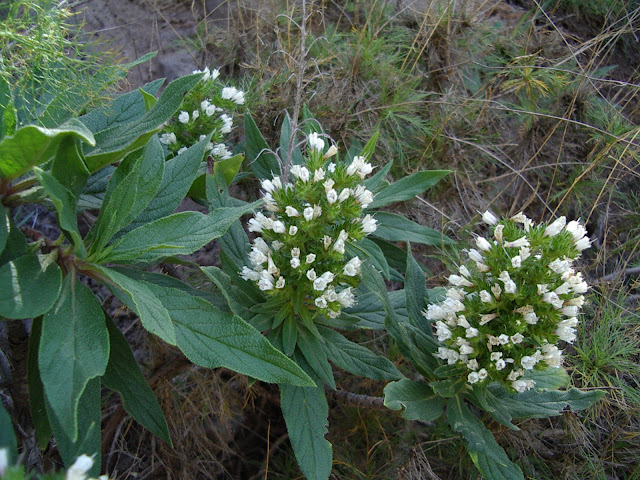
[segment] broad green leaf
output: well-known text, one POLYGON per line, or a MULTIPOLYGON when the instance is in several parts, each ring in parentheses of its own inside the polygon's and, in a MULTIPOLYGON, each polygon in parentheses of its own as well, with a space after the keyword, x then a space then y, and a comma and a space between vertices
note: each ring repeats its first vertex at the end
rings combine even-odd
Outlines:
POLYGON ((95 145, 95 140, 91 132, 77 119, 72 119, 57 128, 47 128, 31 125, 18 129, 13 136, 4 138, 0 143, 0 179, 7 181, 15 178, 27 172, 34 166, 47 162, 54 154, 61 140, 68 136, 73 136, 91 145, 95 145))
POLYGON ((332 467, 332 446, 325 438, 328 422, 328 406, 323 387, 303 387, 287 385, 280 385, 281 397, 281 406, 288 432, 289 438, 299 465, 302 472, 308 480, 328 480, 332 467))
MULTIPOLYGON (((89 381, 104 374, 109 356, 109 339, 103 311, 100 304, 90 289, 82 284, 79 280, 70 275, 65 278, 62 292, 58 301, 52 310, 44 316, 38 359, 41 377, 47 399, 59 425, 73 443, 78 440, 80 412, 78 408, 79 401, 89 381)), ((53 420, 49 417, 53 427, 53 420)))
POLYGON ((158 99, 153 95, 149 93, 148 93, 141 88, 139 88, 139 92, 142 94, 144 101, 145 110, 148 111, 154 106, 155 106, 158 101, 158 99))
POLYGON ((493 383, 488 389, 490 394, 486 398, 488 405, 503 415, 509 416, 509 421, 513 418, 543 418, 560 415, 567 405, 573 410, 582 410, 588 408, 606 393, 602 390, 583 391, 573 388, 565 391, 553 390, 539 392, 533 389, 517 394, 509 394, 504 387, 493 383))
MULTIPOLYGON (((343 317, 359 321, 356 327, 377 330, 385 329, 384 325, 386 314, 381 300, 376 294, 369 292, 362 294, 358 291, 358 302, 355 306, 343 310, 343 317)), ((407 321, 406 308, 406 300, 403 289, 396 291, 388 292, 388 297, 394 310, 397 320, 401 322, 407 321)))
POLYGON ((99 378, 94 378, 88 382, 77 404, 78 420, 78 432, 75 440, 70 437, 57 418, 51 404, 47 401, 47 410, 57 447, 64 464, 67 468, 74 463, 77 458, 83 454, 94 456, 94 464, 87 474, 95 478, 99 475, 101 468, 101 433, 100 426, 101 416, 100 393, 101 388, 99 378))
POLYGON ((34 318, 47 312, 52 308, 59 296, 62 281, 60 269, 50 256, 30 254, 19 257, 0 266, 0 313, 0 317, 13 319, 34 318))
POLYGON ((413 325, 421 329, 430 336, 433 336, 430 325, 425 320, 422 314, 427 296, 426 279, 423 271, 412 255, 410 243, 407 247, 406 265, 405 286, 406 299, 409 322, 413 325))
POLYGON ((385 279, 389 279, 390 275, 389 266, 383 253, 377 245, 372 241, 366 238, 364 238, 357 242, 348 242, 346 246, 346 252, 351 256, 358 256, 361 260, 370 259, 376 269, 381 272, 385 279))
POLYGON ((222 174, 225 180, 227 185, 230 185, 237 174, 242 164, 244 157, 242 154, 238 154, 226 159, 219 160, 214 163, 214 175, 218 173, 222 174))
MULTIPOLYGON (((295 137, 293 143, 293 150, 289 153, 289 144, 292 133, 291 130, 291 120, 288 112, 285 111, 285 113, 281 127, 280 138, 280 155, 284 162, 287 163, 287 155, 291 154, 291 159, 289 159, 290 165, 302 164, 303 160, 302 153, 299 147, 296 146, 297 142, 295 137)), ((294 138, 297 132, 293 132, 294 138)))
POLYGON ((352 342, 339 333, 326 327, 318 326, 318 329, 326 341, 321 345, 329 359, 339 367, 347 371, 356 375, 376 380, 393 380, 403 377, 397 369, 393 363, 387 358, 377 355, 365 347, 356 343, 352 342))
POLYGON ((142 118, 146 112, 145 103, 144 98, 140 90, 144 90, 148 94, 155 95, 164 82, 164 79, 158 79, 145 85, 140 89, 118 96, 110 103, 102 107, 92 110, 85 115, 79 118, 94 134, 121 125, 131 124, 132 122, 142 118))
POLYGON ((466 386, 466 380, 463 376, 459 376, 431 382, 429 384, 434 391, 438 394, 443 397, 454 397, 463 390, 466 386))
POLYGON ((293 362, 273 347, 265 337, 238 316, 221 311, 201 298, 193 296, 176 289, 149 285, 167 308, 173 321, 179 347, 191 361, 201 366, 211 368, 224 367, 266 382, 277 383, 290 383, 296 385, 313 385, 311 379, 293 362))
POLYGON ((128 153, 144 146, 152 135, 161 129, 165 121, 169 120, 180 107, 184 94, 197 84, 203 74, 193 74, 176 79, 165 88, 156 104, 140 118, 129 122, 119 124, 95 134, 96 147, 85 152, 88 167, 91 172, 95 172, 104 166, 119 160, 128 153))
POLYGON ((72 192, 64 186, 51 174, 37 167, 33 167, 34 174, 48 194, 51 201, 56 209, 58 220, 60 227, 70 240, 74 247, 74 253, 81 259, 86 259, 86 250, 78 228, 76 209, 76 198, 72 192))
POLYGON ((165 164, 162 180, 153 199, 134 221, 124 229, 130 231, 138 227, 158 219, 172 214, 186 195, 195 178, 208 142, 202 141, 190 147, 185 151, 169 160, 165 164))
POLYGON ((6 221, 2 225, 8 225, 8 233, 3 250, 0 250, 0 266, 1 266, 12 260, 19 258, 27 253, 27 246, 25 237, 10 218, 10 213, 6 211, 6 221))
POLYGON ((446 399, 436 394, 431 387, 424 383, 404 378, 401 380, 389 383, 384 389, 384 405, 393 410, 403 410, 402 416, 409 420, 419 420, 425 422, 429 422, 434 420, 442 415, 446 399))
POLYGON ((376 194, 372 203, 368 205, 367 209, 373 209, 382 207, 392 203, 411 199, 417 195, 421 194, 451 172, 447 170, 435 170, 433 171, 424 171, 418 172, 403 178, 380 191, 376 194))
POLYGON ((219 208, 207 215, 197 212, 183 212, 159 219, 151 223, 142 226, 126 234, 105 251, 98 259, 102 263, 127 263, 150 262, 168 256, 189 254, 197 250, 206 244, 224 234, 233 222, 256 207, 259 202, 236 208, 219 208))
POLYGON ((246 158, 252 171, 253 171, 257 179, 271 178, 280 174, 280 166, 277 157, 270 151, 269 147, 254 121, 249 112, 245 112, 244 119, 246 158))
POLYGON ((158 139, 154 137, 145 147, 140 157, 136 158, 130 156, 121 163, 114 173, 107 190, 103 205, 93 230, 94 232, 91 253, 100 252, 113 236, 132 221, 149 205, 161 183, 165 165, 162 147, 158 139))
POLYGON ((449 423, 454 430, 462 434, 467 444, 467 451, 477 468, 487 480, 525 480, 522 472, 518 466, 509 460, 505 452, 497 443, 491 432, 485 427, 481 421, 472 414, 460 396, 456 396, 448 400, 446 411, 449 423))
POLYGON ((54 176, 58 182, 70 191, 76 199, 81 195, 86 185, 90 175, 85 163, 80 143, 76 138, 71 137, 67 137, 62 140, 51 165, 50 174, 54 176))
POLYGON ((177 342, 175 330, 168 311, 163 306, 160 300, 149 287, 145 283, 131 278, 117 270, 96 265, 92 266, 111 282, 115 284, 115 288, 120 289, 125 296, 117 295, 127 306, 139 316, 144 327, 150 332, 158 336, 171 345, 176 345, 177 342))
POLYGON ((542 371, 531 370, 526 372, 522 378, 536 381, 535 390, 555 390, 569 387, 570 383, 570 378, 566 371, 562 368, 549 368, 542 371))
POLYGON ((455 242, 436 230, 420 225, 399 215, 386 212, 376 212, 374 216, 377 221, 377 228, 373 235, 391 242, 412 242, 432 245, 453 244, 455 242))
MULTIPOLYGON (((300 351, 316 375, 332 389, 336 389, 335 380, 333 376, 333 372, 324 349, 324 345, 310 332, 304 328, 297 328, 297 345, 300 351)), ((293 323, 296 319, 290 315, 287 319, 291 318, 293 323)))
POLYGON ((4 206, 0 202, 0 252, 2 252, 6 246, 9 235, 10 229, 10 220, 6 213, 4 206))
POLYGON ((12 420, 9 414, 5 409, 1 401, 0 403, 0 449, 6 449, 7 453, 6 462, 7 460, 9 465, 14 465, 17 459, 17 443, 12 420))
POLYGON ((36 434, 40 448, 44 450, 47 446, 53 433, 47 416, 46 405, 46 399, 38 365, 38 355, 42 329, 42 317, 38 317, 33 320, 29 340, 27 363, 27 379, 29 394, 29 403, 31 418, 36 434))
POLYGON ((110 179, 115 171, 115 167, 109 165, 90 176, 86 184, 83 192, 78 199, 78 203, 77 207, 78 211, 83 211, 89 209, 95 209, 97 210, 101 208, 107 187, 110 179))
POLYGON ((140 424, 159 438, 172 445, 166 420, 154 394, 145 379, 124 336, 109 318, 107 325, 110 341, 110 352, 109 361, 101 382, 107 387, 118 392, 122 399, 125 410, 140 424))

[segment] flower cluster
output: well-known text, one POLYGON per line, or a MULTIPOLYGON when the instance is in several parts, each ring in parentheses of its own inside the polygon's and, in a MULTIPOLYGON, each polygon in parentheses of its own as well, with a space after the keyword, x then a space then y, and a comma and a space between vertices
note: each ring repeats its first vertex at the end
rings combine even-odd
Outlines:
POLYGON ((463 366, 468 384, 497 381, 520 393, 533 387, 535 382, 525 377, 528 371, 562 367, 562 351, 557 347, 558 340, 571 343, 575 340, 578 312, 584 303, 584 295, 588 287, 581 274, 572 268, 572 263, 590 244, 585 228, 577 221, 567 222, 564 216, 551 223, 536 225, 522 213, 501 222, 491 212, 486 212, 482 219, 492 227, 492 238, 476 237, 476 248, 468 250, 469 266, 460 266, 458 274, 450 274, 446 300, 442 303, 429 305, 423 315, 433 323, 438 341, 443 344, 434 355, 450 364, 463 366))
POLYGON ((292 183, 284 183, 279 176, 261 182, 267 215, 259 212, 249 221, 248 230, 260 234, 254 241, 249 256, 251 267, 245 266, 240 273, 244 279, 256 282, 261 290, 282 300, 282 304, 301 305, 314 317, 318 314, 332 318, 339 316, 342 309, 355 305, 353 289, 358 286, 360 279, 361 259, 356 256, 347 257, 346 250, 349 243, 360 239, 376 230, 376 221, 369 215, 362 216, 363 211, 373 200, 373 195, 359 182, 374 170, 364 157, 355 157, 350 164, 335 163, 330 160, 338 151, 333 145, 323 155, 324 140, 313 132, 308 138, 307 159, 305 165, 294 165, 291 169, 292 183))
POLYGON ((224 136, 232 131, 233 125, 232 113, 239 106, 245 103, 244 92, 233 87, 223 87, 216 81, 220 75, 217 69, 211 71, 206 67, 204 71, 197 70, 192 73, 204 73, 200 82, 184 98, 179 115, 168 123, 160 136, 161 143, 165 144, 171 153, 180 154, 190 146, 205 138, 207 134, 213 132, 210 142, 207 149, 208 154, 219 159, 231 158, 231 153, 223 142, 224 136), (223 113, 226 109, 230 113, 223 113))

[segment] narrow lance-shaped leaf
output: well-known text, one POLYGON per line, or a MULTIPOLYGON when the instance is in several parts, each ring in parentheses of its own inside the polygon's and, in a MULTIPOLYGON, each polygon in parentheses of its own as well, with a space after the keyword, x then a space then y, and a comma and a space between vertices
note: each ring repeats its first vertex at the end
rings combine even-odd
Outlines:
POLYGON ((33 167, 33 172, 47 193, 56 210, 59 224, 74 246, 74 252, 80 259, 86 259, 86 250, 81 236, 78 227, 76 211, 76 198, 72 192, 64 186, 51 174, 37 167, 33 167))
POLYGON ((423 270, 422 270, 412 254, 410 243, 407 247, 405 286, 406 297, 408 314, 410 323, 420 329, 428 335, 433 336, 430 326, 422 314, 427 293, 426 282, 423 270))
POLYGON ((9 465, 13 465, 17 458, 17 443, 13 427, 13 423, 9 414, 5 409, 2 403, 0 401, 0 449, 4 449, 7 453, 6 461, 8 461, 9 465))
POLYGON ((0 313, 0 317, 14 319, 33 318, 43 314, 50 310, 58 298, 62 281, 61 272, 51 255, 37 255, 32 254, 22 256, 6 263, 0 267, 0 313))
POLYGON ((155 435, 172 445, 166 420, 153 392, 147 383, 124 336, 115 325, 112 320, 108 319, 107 326, 109 333, 111 351, 106 371, 101 382, 107 387, 118 392, 121 396, 125 410, 139 423, 155 435))
POLYGON ((73 443, 78 439, 79 400, 90 380, 104 374, 109 356, 109 340, 103 310, 91 290, 69 274, 65 280, 60 298, 52 310, 44 316, 38 359, 41 377, 47 399, 59 425, 73 443))
POLYGON ((453 244, 454 242, 446 236, 435 230, 418 224, 402 216, 396 214, 385 212, 376 212, 374 216, 378 223, 376 231, 373 235, 388 241, 395 242, 399 241, 420 243, 428 245, 432 245, 453 244))
POLYGON ((398 381, 389 383, 384 389, 384 405, 393 410, 398 410, 403 409, 403 417, 409 420, 418 420, 426 422, 432 421, 442 415, 446 399, 436 394, 431 387, 422 382, 418 382, 405 378, 398 381))
POLYGON ((509 460, 505 452, 497 443, 491 431, 486 428, 481 421, 472 414, 460 396, 456 396, 448 400, 446 412, 451 428, 463 435, 467 445, 467 450, 472 460, 478 469, 487 480, 525 480, 522 472, 518 466, 509 460))
POLYGON ((369 210, 382 207, 394 202, 408 200, 422 193, 451 172, 446 170, 436 170, 434 171, 420 171, 403 178, 383 189, 376 194, 372 203, 368 205, 369 210))
POLYGON ((280 175, 280 167, 277 158, 269 149, 269 147, 250 114, 246 112, 244 118, 246 140, 245 144, 246 152, 246 157, 250 167, 258 179, 270 178, 274 175, 280 175))
POLYGON ((56 178, 58 182, 70 191, 76 199, 81 195, 89 177, 90 173, 86 166, 80 143, 76 138, 68 136, 62 140, 51 165, 50 173, 56 178))
POLYGON ((326 327, 317 326, 325 341, 322 345, 329 359, 341 368, 356 375, 377 380, 391 380, 401 378, 402 375, 391 361, 384 357, 377 355, 365 347, 356 343, 352 342, 339 333, 326 327))
POLYGON ((11 180, 29 171, 32 167, 46 162, 53 156, 61 140, 67 136, 73 136, 91 145, 95 145, 95 140, 91 132, 78 119, 71 119, 57 128, 45 128, 37 126, 28 126, 18 129, 13 136, 4 138, 0 143, 0 180, 11 180))
POLYGON ((98 260, 103 263, 126 263, 149 262, 172 255, 190 254, 212 240, 224 234, 230 226, 234 222, 244 214, 252 210, 261 203, 258 202, 241 207, 235 208, 219 208, 207 215, 196 212, 183 212, 160 219, 131 231, 113 244, 98 260))
POLYGON ((328 422, 328 406, 323 387, 302 387, 287 385, 280 385, 281 397, 281 407, 287 427, 289 438, 299 465, 302 472, 308 480, 328 480, 332 467, 332 446, 325 438, 328 422))
POLYGON ((265 337, 238 316, 221 311, 200 297, 192 296, 180 290, 147 284, 156 294, 170 314, 176 331, 178 346, 193 363, 209 368, 224 367, 266 382, 281 383, 290 383, 296 385, 313 385, 311 379, 292 361, 273 347, 265 337))
POLYGON ((27 380, 29 392, 29 404, 31 417, 40 448, 44 450, 47 446, 53 433, 47 416, 46 403, 46 399, 42 382, 40 376, 40 370, 38 364, 38 357, 42 328, 42 317, 38 317, 33 320, 29 340, 27 363, 27 380))
POLYGON ((94 458, 94 463, 88 474, 94 478, 98 476, 101 469, 101 437, 100 422, 101 418, 100 397, 100 381, 97 377, 88 382, 78 402, 78 430, 76 439, 72 439, 57 418, 51 405, 47 401, 47 409, 58 450, 66 467, 70 467, 80 455, 85 454, 94 458))
POLYGON ((315 374, 332 389, 336 390, 336 385, 331 366, 329 363, 327 355, 320 341, 310 332, 306 329, 295 325, 295 318, 292 314, 290 317, 297 331, 297 345, 299 350, 304 357, 315 374))

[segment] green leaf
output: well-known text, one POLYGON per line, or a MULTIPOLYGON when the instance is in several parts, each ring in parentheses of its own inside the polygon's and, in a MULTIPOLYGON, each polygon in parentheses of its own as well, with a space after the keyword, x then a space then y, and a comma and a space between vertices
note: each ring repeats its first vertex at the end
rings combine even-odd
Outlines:
POLYGON ((290 383, 296 385, 313 385, 312 381, 298 366, 270 344, 265 337, 238 316, 221 311, 201 298, 189 295, 183 291, 171 288, 153 286, 149 284, 167 309, 173 321, 178 341, 178 346, 192 362, 204 367, 215 368, 222 366, 263 381, 275 383, 290 383))
POLYGON ((287 385, 280 385, 281 397, 281 406, 288 432, 289 438, 299 465, 302 472, 308 480, 328 480, 332 467, 332 446, 325 438, 328 422, 328 404, 322 387, 302 387, 287 385))
POLYGON ((71 119, 57 128, 47 128, 36 126, 26 126, 17 130, 14 136, 4 138, 0 143, 0 179, 7 181, 15 178, 27 172, 34 166, 47 162, 55 153, 61 140, 68 136, 73 136, 91 145, 95 145, 95 140, 91 132, 77 119, 71 119))
MULTIPOLYGON (((322 344, 311 332, 304 328, 297 328, 297 346, 311 368, 318 377, 332 389, 336 390, 335 378, 334 380, 332 369, 322 344)), ((291 318, 294 323, 295 319, 291 314, 287 319, 291 318)))
POLYGON ((101 418, 100 397, 100 382, 97 377, 88 382, 77 404, 78 420, 77 440, 73 440, 67 433, 57 418, 51 404, 47 401, 47 410, 57 447, 64 464, 67 468, 72 465, 79 456, 83 454, 94 456, 94 464, 87 474, 93 477, 97 477, 101 469, 101 439, 100 422, 101 418))
POLYGON ((8 234, 4 248, 4 250, 0 250, 0 266, 1 266, 12 260, 19 258, 27 253, 27 246, 25 237, 22 233, 11 220, 9 212, 6 212, 6 222, 3 222, 3 225, 8 225, 8 234))
POLYGON ((7 243, 9 236, 10 228, 10 219, 7 215, 4 207, 0 202, 0 252, 3 251, 7 243))
POLYGON ((154 197, 140 215, 122 230, 127 232, 158 219, 172 214, 187 194, 195 178, 202 160, 208 141, 203 140, 190 147, 185 151, 166 162, 161 182, 154 197))
POLYGON ((269 147, 249 112, 245 112, 244 119, 244 128, 246 139, 245 143, 246 153, 246 157, 250 167, 257 179, 271 178, 275 175, 280 175, 280 166, 277 157, 270 151, 269 147))
POLYGON ((47 446, 53 433, 47 416, 46 403, 46 399, 38 365, 38 357, 42 328, 42 317, 38 317, 33 320, 29 340, 27 363, 27 379, 29 394, 29 403, 31 418, 36 434, 40 448, 44 450, 47 446))
POLYGON ((237 174, 242 164, 244 157, 242 154, 238 154, 226 159, 219 160, 214 163, 214 175, 221 173, 225 180, 227 185, 230 185, 237 174))
POLYGON ((409 420, 419 420, 425 422, 429 422, 434 420, 442 415, 444 406, 446 402, 445 398, 439 396, 427 384, 404 378, 401 380, 389 383, 384 389, 384 405, 393 410, 403 410, 402 416, 409 420))
POLYGON ((124 293, 124 297, 120 295, 117 295, 127 306, 139 316, 144 327, 150 332, 158 336, 171 345, 176 345, 177 341, 175 330, 168 311, 163 306, 159 299, 145 283, 131 278, 119 271, 109 268, 94 265, 93 268, 99 272, 110 281, 120 290, 124 293))
MULTIPOLYGON (((357 327, 377 330, 381 330, 385 328, 384 324, 386 313, 381 300, 376 294, 369 292, 363 294, 358 289, 358 302, 355 306, 343 310, 342 317, 358 321, 357 327)), ((403 289, 387 293, 395 314, 398 321, 406 321, 406 301, 403 289)))
POLYGON ((391 242, 412 242, 438 246, 444 244, 454 244, 455 242, 436 230, 420 225, 399 215, 386 212, 376 212, 374 216, 377 221, 377 228, 374 234, 375 236, 391 242))
POLYGON ((172 444, 166 420, 153 392, 146 381, 124 336, 111 320, 107 320, 107 327, 109 334, 111 351, 108 364, 102 382, 105 386, 118 392, 122 398, 125 410, 140 424, 155 435, 166 442, 171 446, 172 444))
POLYGON ((364 183, 365 187, 369 190, 374 194, 387 187, 390 184, 384 179, 389 172, 393 164, 393 160, 391 159, 372 176, 367 179, 364 183))
POLYGON ((12 105, 11 93, 9 85, 5 78, 0 76, 0 143, 7 133, 11 136, 12 132, 7 132, 7 127, 5 119, 5 115, 11 114, 12 105))
POLYGON ((78 199, 78 211, 81 211, 89 209, 101 209, 108 183, 113 174, 115 167, 109 165, 90 176, 85 187, 83 192, 78 199))
POLYGON ((391 380, 402 378, 401 374, 392 362, 387 358, 377 355, 365 347, 356 343, 352 342, 339 333, 326 327, 317 326, 325 341, 321 346, 325 351, 330 360, 339 367, 347 371, 356 375, 376 380, 391 380))
POLYGON ((33 318, 43 314, 50 310, 58 298, 61 286, 61 272, 58 265, 51 261, 51 256, 28 254, 4 264, 0 268, 0 294, 0 317, 14 319, 33 318))
POLYGON ((562 388, 567 388, 570 384, 570 378, 566 371, 562 368, 549 368, 542 371, 532 370, 526 372, 522 379, 534 380, 537 384, 535 386, 536 390, 556 390, 562 388))
POLYGON ((81 234, 78 229, 76 209, 76 198, 73 193, 64 186, 51 174, 37 167, 33 167, 33 172, 47 193, 56 210, 60 227, 70 240, 74 247, 74 253, 81 259, 86 259, 86 251, 81 234))
POLYGON ((156 104, 147 112, 143 116, 132 121, 122 122, 95 134, 96 147, 85 152, 88 167, 91 172, 95 172, 104 166, 122 159, 126 154, 144 146, 152 135, 161 129, 164 123, 172 117, 180 107, 184 95, 199 82, 203 74, 193 74, 176 79, 165 88, 156 104))
POLYGON ((370 139, 362 150, 360 155, 365 157, 366 161, 370 161, 373 155, 379 136, 379 131, 376 131, 374 135, 370 139))
POLYGON ((69 136, 62 140, 51 165, 51 173, 61 185, 71 191, 75 198, 78 198, 82 193, 90 176, 90 173, 86 166, 80 143, 76 138, 69 136))
POLYGON ((463 376, 459 376, 437 381, 433 381, 429 383, 429 384, 435 392, 443 397, 454 397, 463 390, 466 386, 466 380, 463 376))
POLYGON ((380 191, 376 194, 373 201, 367 208, 373 209, 382 207, 392 203, 411 199, 417 195, 421 194, 451 172, 447 170, 435 170, 433 171, 421 171, 403 178, 380 191))
POLYGON ((410 323, 424 331, 428 335, 433 336, 430 326, 422 314, 427 296, 426 279, 423 271, 413 256, 411 250, 411 246, 409 243, 407 248, 405 284, 405 288, 408 316, 410 323))
POLYGON ((286 110, 281 127, 280 138, 280 154, 284 162, 288 162, 286 156, 291 153, 290 165, 302 164, 303 160, 302 153, 299 147, 296 146, 296 132, 293 132, 294 139, 293 144, 293 151, 289 153, 289 142, 292 134, 291 129, 291 119, 288 112, 286 110))
POLYGON ((8 465, 13 465, 16 463, 17 455, 17 443, 12 420, 9 414, 5 409, 1 401, 0 403, 0 449, 6 449, 8 454, 7 457, 8 465))
POLYGON ((583 391, 573 388, 565 391, 553 390, 540 392, 533 389, 517 394, 509 394, 503 386, 493 384, 488 387, 489 393, 486 398, 488 405, 500 413, 501 417, 507 417, 509 422, 512 418, 544 418, 560 415, 567 405, 573 410, 582 410, 588 408, 606 393, 602 390, 583 391))
POLYGON ((472 414, 461 397, 455 396, 448 401, 446 410, 448 419, 452 428, 464 436, 467 446, 467 450, 472 460, 478 469, 487 480, 525 480, 522 472, 518 466, 509 460, 505 452, 497 443, 491 432, 483 425, 481 421, 472 414))
POLYGON ((141 88, 138 88, 139 91, 143 97, 144 101, 145 111, 149 111, 153 106, 155 106, 158 101, 158 99, 153 95, 149 93, 148 93, 141 88))
POLYGON ((303 116, 303 133, 307 136, 314 132, 319 134, 323 132, 321 124, 314 118, 313 114, 305 103, 302 110, 303 116))
POLYGON ((140 157, 128 156, 118 167, 114 173, 108 186, 104 201, 97 220, 92 229, 92 242, 91 253, 101 252, 114 235, 131 222, 149 205, 160 185, 164 171, 164 157, 162 147, 158 139, 154 138, 145 147, 140 157))
MULTIPOLYGON (((60 298, 54 308, 44 316, 38 359, 42 381, 47 399, 59 425, 72 442, 78 440, 80 412, 78 408, 80 398, 90 380, 104 374, 109 356, 109 339, 103 311, 92 291, 70 275, 65 278, 60 298)), ((53 419, 49 416, 53 427, 53 419)))
POLYGON ((190 254, 226 232, 230 225, 243 215, 257 207, 261 203, 257 202, 242 207, 232 208, 220 208, 213 211, 208 215, 197 212, 183 212, 159 219, 151 223, 142 226, 128 233, 117 241, 98 258, 101 263, 126 263, 149 262, 168 256, 190 254))

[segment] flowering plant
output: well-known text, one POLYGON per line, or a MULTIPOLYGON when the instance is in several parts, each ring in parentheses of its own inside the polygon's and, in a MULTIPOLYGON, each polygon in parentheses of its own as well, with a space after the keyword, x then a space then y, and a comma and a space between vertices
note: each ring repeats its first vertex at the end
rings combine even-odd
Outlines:
MULTIPOLYGON (((246 226, 255 237, 251 242, 239 222, 221 239, 223 268, 201 267, 226 297, 231 311, 264 332, 273 345, 294 360, 316 382, 316 388, 280 384, 281 404, 291 443, 302 471, 308 479, 327 480, 332 468, 331 444, 325 439, 328 411, 324 386, 336 389, 331 361, 337 366, 357 375, 380 380, 399 379, 401 375, 392 362, 355 343, 336 330, 384 329, 384 308, 381 302, 360 280, 379 270, 388 278, 402 276, 387 259, 382 249, 401 250, 390 243, 408 237, 426 244, 449 242, 447 238, 398 215, 372 210, 392 202, 406 200, 425 190, 449 172, 419 172, 390 185, 383 179, 392 164, 376 169, 370 162, 376 142, 375 136, 357 154, 341 159, 336 146, 328 143, 317 122, 308 116, 304 140, 293 145, 306 145, 304 153, 297 146, 284 161, 271 152, 249 115, 245 116, 247 158, 261 185, 264 210, 255 213, 246 226), (314 455, 306 454, 312 448, 314 455)), ((223 175, 210 177, 207 191, 212 205, 238 205, 238 201, 229 197, 223 175)), ((292 129, 286 117, 283 126, 281 152, 285 152, 292 129)), ((394 296, 396 303, 405 302, 401 292, 394 296)))
MULTIPOLYGON (((559 390, 569 384, 558 342, 574 342, 579 308, 583 305, 588 287, 581 274, 572 268, 572 263, 590 244, 585 228, 577 221, 567 222, 564 216, 551 223, 536 225, 522 213, 501 221, 487 211, 482 219, 492 227, 492 238, 476 237, 475 247, 468 250, 469 264, 460 266, 457 272, 449 276, 445 299, 431 301, 421 315, 414 314, 407 324, 386 323, 406 355, 427 381, 416 382, 404 378, 385 387, 385 404, 394 409, 403 409, 405 418, 429 421, 438 418, 446 405, 447 418, 453 429, 463 434, 468 442, 468 450, 475 464, 486 478, 524 478, 518 466, 511 462, 481 421, 473 415, 465 400, 484 410, 507 427, 518 430, 511 422, 513 418, 558 416, 564 408, 583 409, 601 397, 602 391, 559 390)), ((408 258, 408 270, 413 260, 408 258)))
POLYGON ((218 69, 211 70, 207 67, 203 70, 195 70, 193 74, 202 74, 202 78, 194 88, 188 92, 184 98, 177 115, 167 122, 159 139, 173 155, 183 153, 189 147, 211 135, 205 151, 209 155, 219 160, 223 160, 233 157, 224 142, 225 135, 231 133, 233 126, 233 114, 236 108, 243 105, 245 101, 244 92, 232 86, 223 87, 219 80, 220 74, 218 69))

